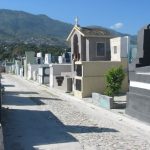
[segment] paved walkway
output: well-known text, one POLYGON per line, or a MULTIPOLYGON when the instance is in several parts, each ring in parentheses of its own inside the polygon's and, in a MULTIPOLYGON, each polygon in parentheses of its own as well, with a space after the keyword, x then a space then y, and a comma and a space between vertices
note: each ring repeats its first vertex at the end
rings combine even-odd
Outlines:
POLYGON ((149 150, 150 146, 150 126, 147 125, 103 109, 97 107, 83 101, 77 99, 70 96, 65 96, 65 93, 60 93, 54 90, 46 88, 32 82, 24 80, 19 77, 11 75, 3 75, 2 81, 5 86, 6 90, 6 94, 3 103, 3 124, 4 142, 5 150, 74 150, 115 150, 130 149, 149 150), (53 92, 56 94, 60 94, 56 96, 49 92, 53 92))

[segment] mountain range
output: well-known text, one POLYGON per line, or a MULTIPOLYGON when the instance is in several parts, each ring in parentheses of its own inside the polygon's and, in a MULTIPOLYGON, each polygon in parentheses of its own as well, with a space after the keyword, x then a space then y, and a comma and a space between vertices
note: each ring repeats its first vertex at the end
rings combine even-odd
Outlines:
MULTIPOLYGON (((0 43, 4 42, 9 43, 17 43, 21 42, 26 43, 40 44, 57 45, 65 45, 65 41, 68 35, 73 27, 73 25, 71 24, 56 20, 52 19, 45 15, 36 15, 21 11, 17 11, 4 9, 0 9, 0 43)), ((122 36, 127 35, 129 34, 124 34, 110 29, 104 28, 111 32, 115 35, 122 36)), ((132 39, 133 44, 136 43, 136 36, 131 36, 131 41, 132 39)), ((103 28, 105 27, 96 26, 99 28, 103 28)))

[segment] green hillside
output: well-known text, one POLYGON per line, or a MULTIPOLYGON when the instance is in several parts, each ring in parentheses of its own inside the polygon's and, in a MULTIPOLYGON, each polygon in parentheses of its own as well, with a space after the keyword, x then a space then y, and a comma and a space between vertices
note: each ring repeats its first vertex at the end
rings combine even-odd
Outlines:
POLYGON ((55 20, 50 18, 45 15, 35 15, 20 11, 15 11, 2 9, 1 11, 0 9, 0 41, 15 42, 21 42, 42 44, 47 43, 45 44, 55 45, 59 45, 64 44, 65 39, 71 30, 73 26, 70 24, 55 20))
MULTIPOLYGON (((52 19, 45 15, 34 15, 26 12, 20 11, 8 10, 4 9, 0 9, 0 43, 9 43, 7 44, 15 43, 19 43, 32 44, 39 45, 44 44, 49 45, 66 46, 65 41, 68 35, 73 27, 73 25, 67 23, 52 19)), ((102 28, 108 30, 113 34, 117 36, 122 36, 127 35, 129 34, 124 34, 110 29, 98 26, 93 26, 93 27, 97 27, 102 28)), ((134 45, 136 42, 136 36, 131 36, 131 40, 134 45)), ((92 27, 92 26, 88 26, 91 27, 92 27)))

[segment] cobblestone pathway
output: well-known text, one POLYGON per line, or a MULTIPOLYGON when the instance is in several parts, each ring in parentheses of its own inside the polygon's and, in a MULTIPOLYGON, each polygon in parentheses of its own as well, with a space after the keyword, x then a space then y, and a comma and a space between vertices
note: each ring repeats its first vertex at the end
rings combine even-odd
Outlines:
POLYGON ((150 150, 150 137, 148 133, 150 130, 139 128, 134 124, 130 123, 130 121, 124 121, 124 118, 120 117, 116 117, 116 114, 102 109, 97 109, 89 105, 85 105, 81 102, 74 102, 71 100, 65 100, 65 97, 54 96, 54 95, 49 93, 46 89, 31 82, 27 81, 15 76, 9 75, 3 75, 3 82, 6 86, 6 93, 4 105, 5 110, 4 111, 4 136, 5 146, 6 150, 16 150, 45 149, 64 149, 69 150, 73 149, 96 150, 150 150), (54 144, 58 145, 61 143, 76 143, 73 147, 69 148, 61 146, 56 148, 50 146, 54 144), (25 112, 25 110, 31 111, 36 110, 34 113, 25 112), (26 132, 32 132, 36 127, 36 130, 31 134, 26 132), (19 129, 23 130, 25 131, 19 131, 19 129), (30 140, 25 139, 29 138, 30 140), (16 110, 15 112, 12 110, 16 110), (14 118, 17 117, 18 119, 14 118))

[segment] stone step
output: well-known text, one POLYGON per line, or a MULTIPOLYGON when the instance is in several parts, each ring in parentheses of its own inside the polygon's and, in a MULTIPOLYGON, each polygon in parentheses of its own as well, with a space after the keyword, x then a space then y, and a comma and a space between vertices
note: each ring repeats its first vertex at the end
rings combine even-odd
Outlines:
POLYGON ((136 93, 134 94, 138 93, 138 94, 150 96, 150 90, 139 88, 135 87, 131 87, 130 85, 129 90, 131 93, 136 93))
POLYGON ((135 65, 137 66, 135 67, 141 68, 139 67, 150 66, 150 64, 149 59, 141 58, 139 58, 139 63, 135 65))
POLYGON ((146 83, 150 83, 150 72, 129 72, 129 79, 130 81, 134 81, 146 83))
POLYGON ((127 94, 127 101, 126 114, 131 115, 131 116, 136 118, 142 121, 144 121, 150 123, 150 96, 147 96, 140 94, 129 92, 127 94))
POLYGON ((149 72, 150 72, 150 66, 145 66, 137 68, 136 67, 136 71, 149 72))
MULTIPOLYGON (((136 68, 138 68, 146 66, 146 65, 139 63, 140 64, 136 64, 136 68)), ((148 65, 147 64, 147 66, 148 66, 148 65)))

